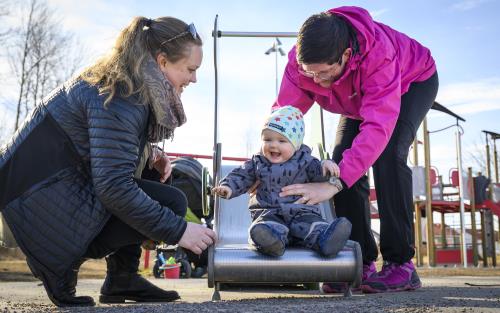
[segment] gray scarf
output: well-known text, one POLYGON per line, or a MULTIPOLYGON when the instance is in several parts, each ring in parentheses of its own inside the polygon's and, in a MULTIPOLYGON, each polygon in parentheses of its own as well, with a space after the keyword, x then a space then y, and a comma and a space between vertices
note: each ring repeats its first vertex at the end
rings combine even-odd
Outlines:
POLYGON ((156 61, 150 55, 142 64, 143 81, 151 111, 149 120, 148 131, 148 142, 152 143, 156 143, 173 137, 174 130, 186 122, 186 117, 184 112, 182 103, 172 84, 167 79, 160 69, 156 61))

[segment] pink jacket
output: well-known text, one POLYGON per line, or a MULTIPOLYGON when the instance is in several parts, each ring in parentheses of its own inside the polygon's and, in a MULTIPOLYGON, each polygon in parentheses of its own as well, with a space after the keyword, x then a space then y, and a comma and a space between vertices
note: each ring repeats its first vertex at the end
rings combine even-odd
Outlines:
POLYGON ((299 74, 295 47, 288 53, 289 60, 285 70, 278 97, 273 107, 292 105, 298 108, 305 114, 316 101, 325 110, 362 121, 359 134, 355 138, 350 149, 344 151, 342 160, 339 165, 341 172, 341 179, 350 187, 373 165, 386 146, 391 136, 398 118, 401 104, 401 95, 407 92, 411 83, 426 80, 436 72, 435 63, 428 49, 404 34, 396 31, 385 25, 374 21, 366 10, 358 7, 341 7, 328 11, 343 16, 356 30, 359 47, 359 53, 351 57, 342 76, 328 88, 324 88, 313 82, 313 79, 299 74))

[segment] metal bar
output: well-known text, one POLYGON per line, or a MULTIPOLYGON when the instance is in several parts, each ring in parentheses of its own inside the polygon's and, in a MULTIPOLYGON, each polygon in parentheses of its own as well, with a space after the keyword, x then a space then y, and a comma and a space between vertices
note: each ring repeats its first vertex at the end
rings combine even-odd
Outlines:
MULTIPOLYGON (((214 35, 214 60, 215 90, 214 115, 214 127, 213 150, 213 180, 214 186, 217 186, 218 181, 216 181, 218 168, 217 167, 217 162, 218 154, 217 156, 218 150, 217 152, 218 146, 218 107, 219 97, 218 88, 219 90, 218 81, 218 37, 214 35)), ((218 33, 218 15, 216 15, 214 22, 214 33, 218 33)))
POLYGON ((321 131, 321 137, 323 148, 326 152, 325 132, 324 129, 324 113, 322 108, 320 106, 320 113, 321 131))
POLYGON ((427 224, 426 222, 427 244, 427 250, 428 262, 429 266, 435 266, 435 255, 434 234, 433 223, 432 200, 432 194, 430 180, 430 141, 428 129, 427 124, 427 118, 425 118, 423 122, 424 140, 424 156, 425 166, 426 188, 426 203, 425 208, 426 216, 427 224))
POLYGON ((275 38, 274 44, 275 50, 274 54, 275 52, 275 88, 276 98, 278 95, 278 56, 279 52, 278 50, 279 48, 277 44, 277 40, 275 38))
MULTIPOLYGON (((169 157, 187 157, 203 159, 213 159, 213 156, 207 155, 196 154, 178 153, 168 152, 169 157)), ((222 160, 235 161, 244 162, 248 160, 249 160, 249 158, 243 157, 222 157, 222 160)))
POLYGON ((457 155, 457 164, 459 179, 459 201, 460 217, 461 241, 462 263, 464 268, 467 268, 467 256, 466 241, 465 218, 464 195, 464 187, 462 162, 461 139, 461 132, 458 123, 458 118, 457 121, 456 139, 457 155))
POLYGON ((471 167, 468 167, 468 176, 471 183, 470 186, 471 190, 470 191, 470 202, 471 213, 470 211, 471 217, 471 229, 472 245, 473 263, 474 267, 477 267, 478 265, 477 235, 476 218, 475 193, 475 189, 473 176, 471 167))
POLYGON ((227 31, 222 31, 216 30, 214 27, 214 33, 212 34, 217 34, 217 37, 241 37, 268 38, 277 37, 286 38, 292 38, 297 37, 298 33, 296 32, 249 32, 227 31))
POLYGON ((465 122, 465 119, 459 116, 453 112, 442 105, 435 101, 433 104, 432 109, 445 113, 454 117, 457 119, 465 122))
POLYGON ((417 167, 419 162, 418 157, 418 140, 417 136, 416 136, 413 142, 413 162, 415 167, 417 167))

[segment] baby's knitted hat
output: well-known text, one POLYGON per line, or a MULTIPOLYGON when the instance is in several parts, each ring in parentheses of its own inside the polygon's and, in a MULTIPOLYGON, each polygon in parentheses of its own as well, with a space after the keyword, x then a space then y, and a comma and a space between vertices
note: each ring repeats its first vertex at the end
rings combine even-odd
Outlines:
POLYGON ((302 112, 298 109, 292 106, 285 106, 279 108, 272 112, 270 116, 266 120, 263 129, 268 129, 279 133, 288 139, 292 144, 297 151, 302 144, 304 136, 305 125, 302 112))

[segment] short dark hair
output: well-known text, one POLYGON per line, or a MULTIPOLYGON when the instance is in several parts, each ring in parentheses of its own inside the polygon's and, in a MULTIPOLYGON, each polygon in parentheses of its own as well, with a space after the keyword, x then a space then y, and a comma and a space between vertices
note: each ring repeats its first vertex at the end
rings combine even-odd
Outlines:
POLYGON ((302 64, 325 63, 332 65, 339 60, 342 54, 349 46, 353 32, 351 27, 343 18, 328 12, 324 12, 310 16, 304 23, 299 32, 296 46, 297 56, 297 61, 302 64))

